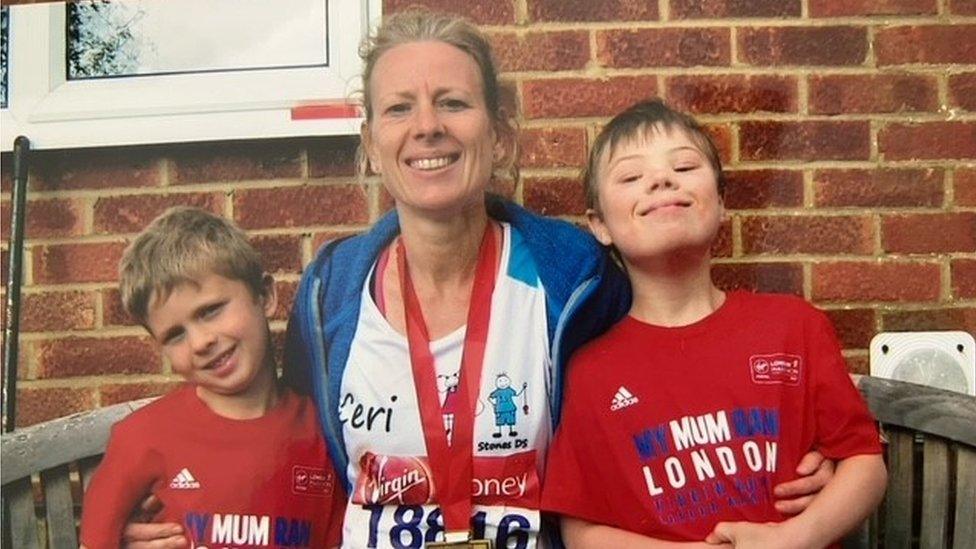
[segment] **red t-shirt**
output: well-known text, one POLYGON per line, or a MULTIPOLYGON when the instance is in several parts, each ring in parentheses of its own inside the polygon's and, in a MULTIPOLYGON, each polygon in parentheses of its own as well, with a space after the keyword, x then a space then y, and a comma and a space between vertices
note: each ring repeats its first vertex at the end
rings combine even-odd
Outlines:
POLYGON ((275 407, 262 417, 249 420, 234 420, 217 415, 197 397, 194 385, 185 385, 136 412, 114 426, 105 456, 85 495, 81 528, 81 542, 90 549, 118 547, 121 532, 131 511, 151 491, 163 502, 163 511, 154 521, 182 523, 193 547, 323 547, 339 545, 345 497, 328 456, 312 402, 285 389, 275 407))
POLYGON ((772 487, 797 476, 794 471, 801 457, 814 447, 831 459, 881 452, 875 422, 847 373, 834 332, 826 316, 802 300, 794 297, 731 292, 722 306, 707 318, 686 327, 667 328, 650 325, 628 317, 579 351, 570 362, 563 418, 551 445, 543 491, 543 509, 665 540, 702 541, 719 521, 779 522, 786 518, 775 510, 772 487))

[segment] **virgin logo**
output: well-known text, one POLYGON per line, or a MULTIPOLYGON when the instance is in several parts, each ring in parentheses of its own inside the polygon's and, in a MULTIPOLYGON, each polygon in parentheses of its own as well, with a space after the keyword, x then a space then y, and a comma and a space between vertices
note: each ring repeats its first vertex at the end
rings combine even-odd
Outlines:
MULTIPOLYGON (((427 458, 420 456, 384 456, 367 453, 360 460, 361 471, 352 500, 357 505, 378 504, 396 504, 419 505, 436 501, 436 490, 427 458)), ((485 505, 511 505, 533 508, 539 504, 539 481, 536 465, 535 450, 507 456, 473 457, 472 496, 474 503, 485 505)))

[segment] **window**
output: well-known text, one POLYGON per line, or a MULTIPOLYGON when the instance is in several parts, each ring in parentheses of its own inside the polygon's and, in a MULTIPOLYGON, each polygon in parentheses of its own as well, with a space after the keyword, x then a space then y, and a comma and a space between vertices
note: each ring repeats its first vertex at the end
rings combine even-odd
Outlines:
POLYGON ((267 137, 358 133, 360 118, 346 101, 358 90, 361 64, 357 54, 359 42, 379 15, 379 0, 88 0, 77 2, 4 7, 3 110, 2 150, 9 150, 17 134, 28 135, 37 149, 267 137))

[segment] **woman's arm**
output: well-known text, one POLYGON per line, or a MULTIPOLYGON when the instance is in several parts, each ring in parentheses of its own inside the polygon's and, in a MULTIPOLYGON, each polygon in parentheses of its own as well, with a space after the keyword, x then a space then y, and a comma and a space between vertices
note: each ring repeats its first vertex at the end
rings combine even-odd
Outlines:
POLYGON ((632 532, 604 525, 597 524, 569 516, 561 516, 561 531, 564 543, 568 549, 600 549, 608 547, 622 547, 642 549, 701 549, 730 548, 730 545, 723 543, 710 544, 705 542, 678 542, 655 539, 632 532))
POLYGON ((834 474, 834 462, 826 458, 815 449, 804 456, 797 467, 796 472, 799 478, 774 486, 774 494, 778 499, 774 504, 776 509, 783 514, 794 515, 803 512, 831 480, 834 474))
POLYGON ((887 480, 887 475, 881 454, 853 456, 838 462, 836 473, 828 484, 801 514, 784 522, 775 524, 737 523, 719 523, 706 540, 713 542, 731 542, 735 547, 776 548, 780 547, 801 548, 821 548, 837 540, 860 524, 879 504, 884 493, 887 480))

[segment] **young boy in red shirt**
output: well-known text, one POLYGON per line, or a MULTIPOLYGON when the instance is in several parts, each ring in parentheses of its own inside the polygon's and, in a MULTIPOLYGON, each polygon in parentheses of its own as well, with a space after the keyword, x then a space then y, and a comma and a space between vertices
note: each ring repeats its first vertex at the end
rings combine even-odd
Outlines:
POLYGON ((887 480, 874 421, 848 376, 838 343, 826 316, 798 297, 721 291, 710 280, 711 247, 724 219, 722 170, 715 146, 693 118, 670 109, 659 100, 637 104, 613 119, 598 136, 591 152, 586 177, 589 203, 588 222, 596 238, 620 254, 634 291, 630 315, 578 352, 570 362, 562 420, 550 449, 543 495, 543 508, 563 515, 562 534, 570 547, 682 547, 730 544, 736 547, 826 547, 862 521, 880 501, 887 480), (802 455, 813 448, 838 462, 834 477, 803 513, 791 518, 775 510, 772 487, 791 478, 802 455))
POLYGON ((104 459, 85 495, 80 542, 90 549, 119 547, 122 530, 131 511, 150 492, 162 501, 163 509, 155 521, 181 524, 190 547, 329 547, 339 545, 345 499, 329 458, 312 402, 278 385, 268 322, 277 305, 274 279, 262 269, 260 257, 240 230, 227 220, 196 208, 173 208, 154 220, 127 249, 120 264, 120 287, 124 308, 146 328, 172 367, 187 383, 115 424, 104 459))

